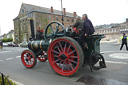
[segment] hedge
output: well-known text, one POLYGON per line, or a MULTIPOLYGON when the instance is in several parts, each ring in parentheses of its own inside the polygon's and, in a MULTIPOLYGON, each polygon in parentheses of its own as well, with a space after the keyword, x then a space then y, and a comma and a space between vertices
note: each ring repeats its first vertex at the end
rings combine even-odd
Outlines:
MULTIPOLYGON (((4 85, 10 85, 8 82, 8 80, 9 80, 9 82, 11 83, 11 85, 17 85, 17 84, 15 84, 13 81, 9 79, 9 76, 8 76, 5 78, 4 76, 4 85), (6 79, 6 78, 8 78, 6 79), (7 80, 8 79, 8 80, 7 80)), ((2 85, 2 76, 0 75, 0 85, 2 85)))
POLYGON ((12 42, 13 40, 13 38, 5 38, 7 39, 2 39, 2 42, 12 42))

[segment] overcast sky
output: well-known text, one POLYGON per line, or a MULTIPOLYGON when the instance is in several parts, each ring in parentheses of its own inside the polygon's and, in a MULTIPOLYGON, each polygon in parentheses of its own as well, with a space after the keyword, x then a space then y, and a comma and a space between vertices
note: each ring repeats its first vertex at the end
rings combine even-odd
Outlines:
MULTIPOLYGON (((75 10, 80 17, 81 15, 85 13, 88 14, 89 19, 91 20, 94 26, 104 24, 116 23, 120 23, 125 22, 126 18, 128 18, 128 0, 63 0, 63 8, 66 8, 66 11, 69 12, 73 13, 75 10)), ((7 33, 12 29, 14 29, 13 20, 16 16, 17 17, 22 3, 32 4, 35 5, 50 8, 52 5, 54 9, 61 10, 61 4, 60 0, 1 0, 0 3, 0 35, 5 34, 3 33, 7 33)))

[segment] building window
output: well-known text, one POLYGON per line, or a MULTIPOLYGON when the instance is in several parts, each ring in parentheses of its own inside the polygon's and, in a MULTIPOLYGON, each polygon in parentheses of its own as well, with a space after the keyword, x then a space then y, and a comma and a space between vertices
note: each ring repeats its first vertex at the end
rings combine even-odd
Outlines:
POLYGON ((61 18, 61 22, 63 20, 64 22, 64 18, 65 17, 61 18))
POLYGON ((53 16, 53 20, 55 20, 55 16, 53 16))
POLYGON ((72 22, 74 22, 74 19, 72 19, 72 22))
POLYGON ((24 9, 22 9, 22 13, 24 14, 24 9))
POLYGON ((58 20, 58 16, 56 16, 56 20, 58 20))
POLYGON ((51 20, 51 15, 49 15, 49 20, 51 20))
POLYGON ((69 22, 69 18, 67 18, 67 22, 69 22))

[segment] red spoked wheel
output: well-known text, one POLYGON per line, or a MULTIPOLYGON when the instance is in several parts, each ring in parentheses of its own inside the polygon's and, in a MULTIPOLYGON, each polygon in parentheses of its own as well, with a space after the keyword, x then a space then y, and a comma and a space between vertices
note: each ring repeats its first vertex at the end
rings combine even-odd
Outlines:
POLYGON ((29 50, 24 50, 21 55, 21 60, 23 64, 26 68, 32 68, 36 65, 37 61, 35 54, 34 55, 33 51, 29 50))
POLYGON ((68 37, 61 37, 63 38, 58 38, 53 41, 50 45, 48 49, 48 59, 50 64, 54 71, 61 75, 66 76, 71 76, 73 75, 82 67, 84 59, 83 52, 81 49, 80 45, 73 39, 68 37))
POLYGON ((44 62, 47 60, 47 56, 46 52, 43 52, 42 55, 40 55, 37 57, 39 61, 44 62))

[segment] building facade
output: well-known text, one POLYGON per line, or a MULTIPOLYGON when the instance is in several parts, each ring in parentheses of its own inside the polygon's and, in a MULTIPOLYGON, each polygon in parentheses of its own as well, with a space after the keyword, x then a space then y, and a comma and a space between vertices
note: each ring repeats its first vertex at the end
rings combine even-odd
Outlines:
MULTIPOLYGON (((62 23, 62 12, 58 10, 54 10, 52 6, 50 9, 48 8, 41 7, 33 5, 23 3, 21 6, 20 11, 17 17, 13 20, 14 22, 14 35, 15 39, 14 39, 16 43, 20 43, 24 41, 28 41, 31 36, 30 20, 32 19, 34 22, 34 32, 36 35, 36 31, 39 26, 41 27, 41 29, 45 30, 45 29, 48 24, 49 23, 53 21, 57 21, 61 23, 62 23)), ((64 27, 67 27, 71 25, 69 24, 74 24, 76 15, 76 12, 72 13, 66 12, 66 10, 64 7, 63 12, 63 21, 64 27)))

